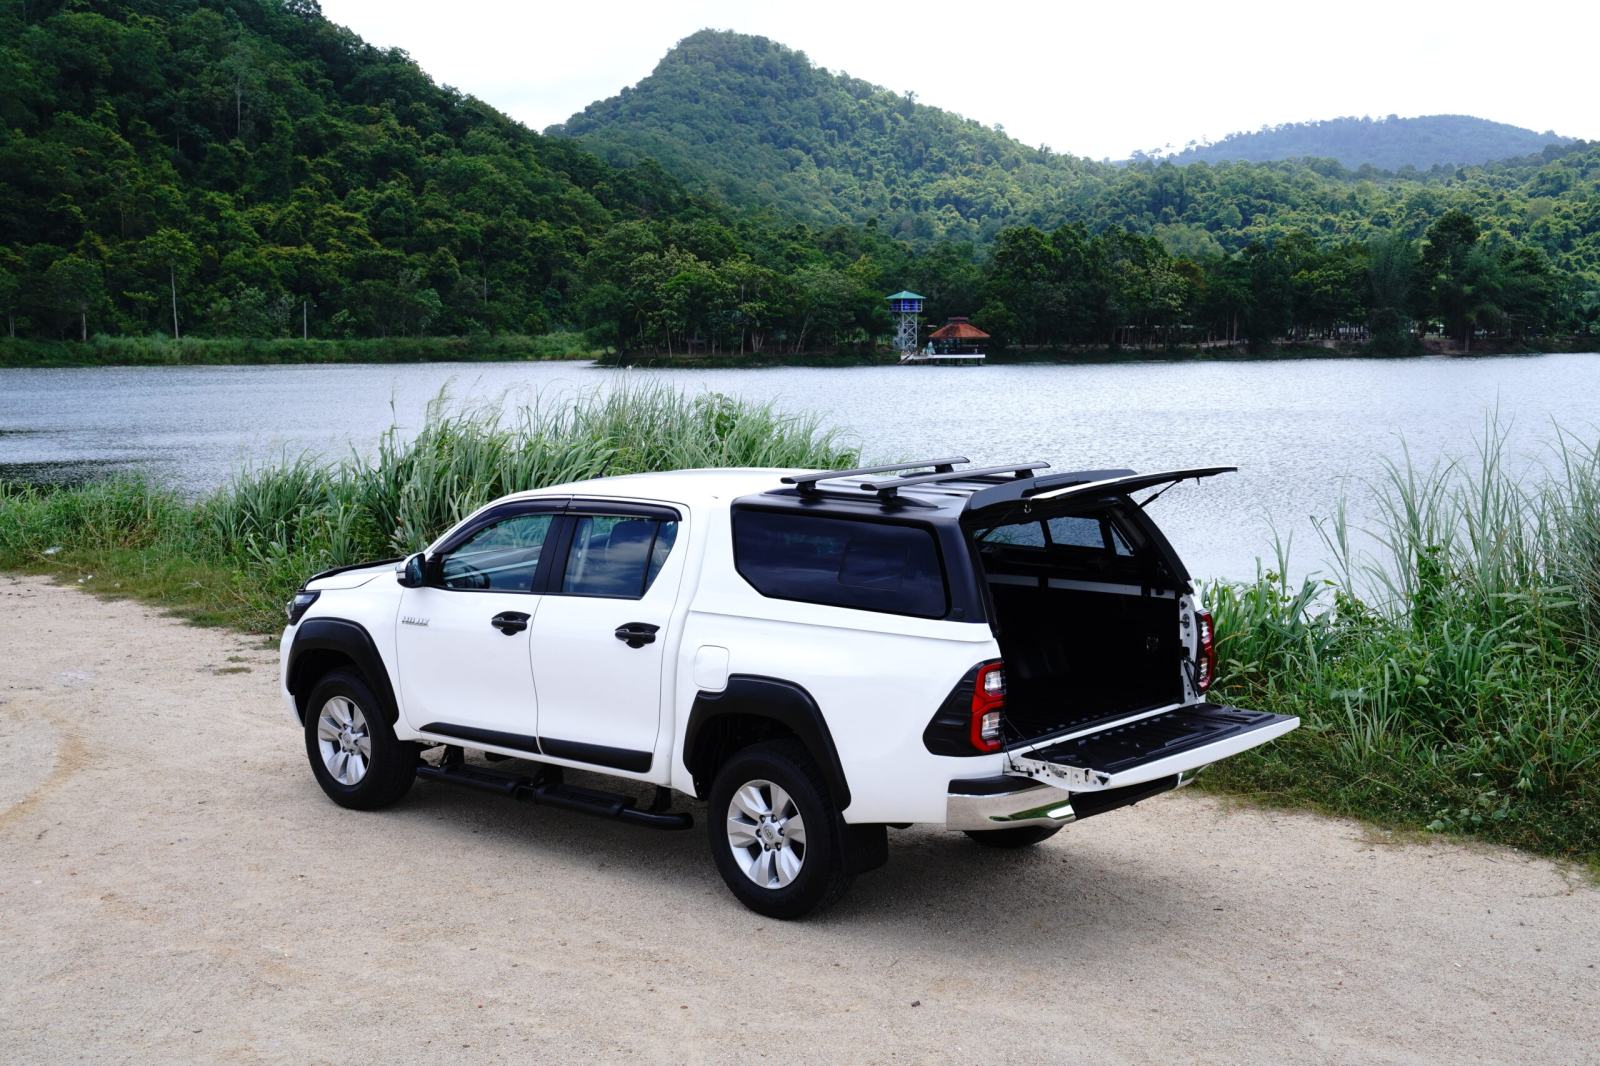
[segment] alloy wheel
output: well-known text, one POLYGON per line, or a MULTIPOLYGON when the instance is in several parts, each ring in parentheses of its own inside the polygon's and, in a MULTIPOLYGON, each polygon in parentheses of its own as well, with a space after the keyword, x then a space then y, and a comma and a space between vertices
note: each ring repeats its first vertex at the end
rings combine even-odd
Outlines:
POLYGON ((726 830, 727 840, 736 862, 751 881, 762 888, 775 889, 787 887, 800 874, 806 855, 806 837, 804 821, 797 806, 786 790, 771 781, 758 779, 747 782, 735 791, 727 811, 726 830))
POLYGON ((360 707, 346 696, 333 696, 324 703, 319 713, 317 728, 318 747, 325 767, 330 775, 340 784, 349 787, 359 784, 366 775, 372 756, 372 740, 366 719, 360 707))

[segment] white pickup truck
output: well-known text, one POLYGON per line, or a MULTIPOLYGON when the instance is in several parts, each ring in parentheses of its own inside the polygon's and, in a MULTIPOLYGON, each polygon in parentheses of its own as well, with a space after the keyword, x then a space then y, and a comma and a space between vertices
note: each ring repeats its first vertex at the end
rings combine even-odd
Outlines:
POLYGON ((660 828, 689 828, 691 799, 705 803, 714 859, 729 888, 746 906, 772 917, 795 918, 836 900, 855 875, 885 861, 887 826, 934 822, 1000 848, 1037 844, 1070 823, 1185 785, 1201 767, 1294 730, 1297 719, 1205 702, 1215 667, 1211 625, 1177 556, 1133 494, 1229 470, 1048 472, 1043 462, 979 468, 953 458, 848 471, 714 469, 605 478, 514 494, 477 510, 416 556, 318 574, 292 599, 281 644, 281 684, 319 784, 337 804, 366 810, 398 801, 420 776, 660 828), (615 793, 565 782, 564 767, 633 781, 615 793))

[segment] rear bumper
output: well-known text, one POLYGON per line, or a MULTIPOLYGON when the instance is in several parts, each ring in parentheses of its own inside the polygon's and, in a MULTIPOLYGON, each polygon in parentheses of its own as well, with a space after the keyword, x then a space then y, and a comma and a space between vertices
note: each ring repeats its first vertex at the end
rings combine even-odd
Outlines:
POLYGON ((1192 770, 1169 777, 1125 787, 1081 793, 1070 793, 1052 785, 1033 782, 1026 778, 1006 775, 996 777, 950 781, 947 796, 945 828, 953 830, 990 830, 1032 825, 1062 825, 1134 803, 1151 796, 1183 787, 1191 782, 1199 771, 1192 770))

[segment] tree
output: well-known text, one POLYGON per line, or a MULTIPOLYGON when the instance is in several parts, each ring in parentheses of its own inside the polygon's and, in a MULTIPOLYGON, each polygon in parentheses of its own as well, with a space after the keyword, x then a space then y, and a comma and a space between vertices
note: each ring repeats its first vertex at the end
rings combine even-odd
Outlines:
POLYGON ((824 267, 808 267, 795 277, 795 301, 797 325, 793 350, 797 352, 805 351, 808 338, 823 342, 819 347, 838 344, 842 335, 852 324, 865 294, 842 272, 824 267))
POLYGON ((103 279, 101 266, 77 253, 72 253, 57 260, 47 269, 44 282, 58 309, 78 317, 80 329, 80 340, 87 341, 87 314, 104 299, 103 279))
POLYGON ((1060 256, 1049 237, 1035 227, 1008 228, 999 234, 987 265, 985 292, 987 313, 999 320, 1003 317, 1015 343, 1038 344, 1057 339, 1051 323, 1050 311, 1054 304, 1053 295, 1058 278, 1060 256))
POLYGON ((179 316, 177 282, 180 276, 187 278, 197 265, 198 254, 192 241, 183 233, 171 228, 162 228, 143 241, 143 253, 146 261, 166 273, 170 291, 173 338, 177 339, 181 337, 179 316))
POLYGON ((17 257, 6 249, 0 249, 0 307, 4 308, 7 320, 8 336, 12 338, 16 336, 15 314, 21 290, 21 280, 18 273, 20 262, 17 257))
POLYGON ((1469 304, 1482 301, 1470 291, 1467 270, 1468 258, 1482 233, 1476 222, 1463 211, 1453 209, 1445 213, 1428 228, 1420 259, 1422 285, 1418 294, 1421 298, 1423 317, 1438 314, 1443 320, 1446 333, 1460 336, 1468 346, 1473 325, 1469 304))
POLYGON ((1414 303, 1413 291, 1419 267, 1415 243, 1402 235, 1390 233, 1373 239, 1368 245, 1368 323, 1372 346, 1377 352, 1400 354, 1412 347, 1409 309, 1414 303))

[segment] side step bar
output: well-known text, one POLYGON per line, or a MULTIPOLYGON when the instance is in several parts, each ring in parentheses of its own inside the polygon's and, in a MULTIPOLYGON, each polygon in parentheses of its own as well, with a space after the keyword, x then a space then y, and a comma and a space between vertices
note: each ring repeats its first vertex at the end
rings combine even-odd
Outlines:
POLYGON ((438 765, 423 763, 417 767, 417 778, 451 783, 516 799, 613 819, 650 828, 669 830, 685 830, 693 827, 693 818, 690 813, 648 810, 638 807, 633 797, 565 784, 561 779, 485 769, 448 756, 438 765))

